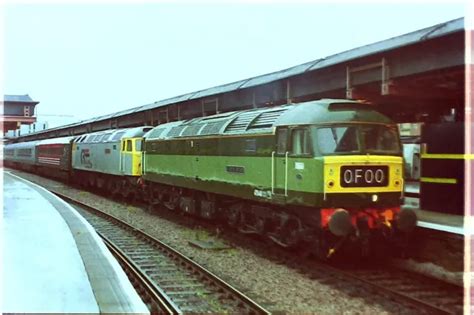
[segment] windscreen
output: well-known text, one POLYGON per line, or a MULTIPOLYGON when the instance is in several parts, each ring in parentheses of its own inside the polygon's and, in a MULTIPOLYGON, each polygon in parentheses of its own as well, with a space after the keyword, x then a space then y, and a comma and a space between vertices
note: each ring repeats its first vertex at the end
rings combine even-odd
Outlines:
POLYGON ((314 128, 312 132, 314 147, 319 149, 320 153, 325 154, 365 154, 369 153, 376 154, 400 154, 400 146, 397 128, 384 125, 364 125, 360 125, 348 125, 320 127, 314 128))

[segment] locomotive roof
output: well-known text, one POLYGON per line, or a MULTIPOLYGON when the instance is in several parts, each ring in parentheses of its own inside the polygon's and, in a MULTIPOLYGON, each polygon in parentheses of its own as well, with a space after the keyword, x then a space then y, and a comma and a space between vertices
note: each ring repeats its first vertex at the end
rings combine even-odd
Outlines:
POLYGON ((390 119, 384 115, 376 111, 376 106, 358 101, 339 99, 323 99, 321 100, 313 101, 297 104, 291 107, 285 114, 280 116, 275 122, 274 126, 297 125, 320 124, 326 123, 345 122, 343 123, 352 122, 391 123, 390 119))
POLYGON ((86 143, 113 142, 119 142, 123 138, 140 137, 144 135, 148 131, 154 127, 148 126, 142 126, 140 127, 126 128, 105 130, 86 134, 80 136, 76 136, 74 142, 86 143))
POLYGON ((214 135, 268 134, 273 133, 275 127, 280 126, 318 124, 336 122, 360 122, 391 123, 389 119, 376 111, 374 106, 357 101, 340 99, 323 99, 319 100, 301 103, 290 104, 268 108, 262 108, 233 112, 228 112, 206 117, 202 117, 159 125, 145 135, 145 139, 166 139, 214 135))

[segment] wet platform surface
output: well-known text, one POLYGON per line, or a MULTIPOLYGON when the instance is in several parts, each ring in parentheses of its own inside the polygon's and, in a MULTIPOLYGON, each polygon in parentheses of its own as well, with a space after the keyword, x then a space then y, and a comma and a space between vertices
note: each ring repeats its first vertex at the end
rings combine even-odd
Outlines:
POLYGON ((2 256, 2 312, 67 313, 149 313, 147 308, 141 300, 118 263, 89 224, 70 206, 62 200, 40 187, 4 171, 2 242, 3 249, 2 256))

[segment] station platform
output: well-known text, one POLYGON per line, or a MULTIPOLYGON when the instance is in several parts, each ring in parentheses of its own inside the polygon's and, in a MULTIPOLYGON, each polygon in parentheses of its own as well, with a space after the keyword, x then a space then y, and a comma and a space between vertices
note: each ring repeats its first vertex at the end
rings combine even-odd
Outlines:
POLYGON ((70 205, 41 187, 7 172, 3 173, 3 221, 1 225, 2 267, 2 283, 0 309, 5 313, 125 313, 149 314, 149 311, 136 292, 123 270, 87 221, 78 214, 70 205))
POLYGON ((467 218, 464 216, 431 211, 420 209, 419 198, 419 183, 415 182, 407 182, 405 188, 405 203, 401 207, 413 210, 417 215, 418 220, 417 225, 422 228, 437 230, 460 235, 470 235, 474 234, 474 230, 471 224, 472 218, 467 218))

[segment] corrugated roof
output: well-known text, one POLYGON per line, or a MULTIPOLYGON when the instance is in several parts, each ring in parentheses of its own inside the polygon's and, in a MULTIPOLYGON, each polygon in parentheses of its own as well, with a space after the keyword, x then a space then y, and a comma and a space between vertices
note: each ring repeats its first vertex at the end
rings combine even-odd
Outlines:
POLYGON ((339 63, 348 61, 353 59, 375 54, 424 41, 452 33, 464 29, 464 18, 458 19, 439 24, 416 31, 371 44, 359 47, 340 53, 331 56, 322 60, 307 70, 310 71, 322 68, 339 63))
MULTIPOLYGON (((464 18, 459 18, 454 20, 439 24, 409 33, 371 44, 352 49, 347 51, 332 55, 325 58, 318 59, 286 69, 271 73, 250 78, 210 88, 181 95, 122 111, 89 119, 72 125, 80 125, 113 117, 116 117, 139 111, 157 108, 189 100, 202 98, 236 90, 257 86, 326 67, 336 64, 346 62, 358 58, 394 49, 399 47, 406 46, 438 37, 444 36, 464 29, 464 18)), ((64 126, 52 129, 62 129, 64 126)), ((48 132, 48 129, 43 132, 48 132)))
POLYGON ((35 101, 27 94, 23 95, 4 95, 4 101, 7 102, 14 102, 31 103, 40 103, 37 101, 35 101))
POLYGON ((406 34, 371 44, 356 48, 324 58, 318 59, 286 69, 271 73, 242 80, 186 94, 176 97, 156 102, 139 107, 147 109, 156 108, 187 100, 201 98, 241 89, 269 83, 275 81, 279 80, 339 63, 346 62, 358 58, 394 49, 402 46, 406 46, 430 39, 446 35, 464 29, 464 18, 461 18, 439 24, 406 34))

